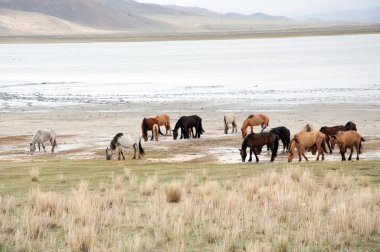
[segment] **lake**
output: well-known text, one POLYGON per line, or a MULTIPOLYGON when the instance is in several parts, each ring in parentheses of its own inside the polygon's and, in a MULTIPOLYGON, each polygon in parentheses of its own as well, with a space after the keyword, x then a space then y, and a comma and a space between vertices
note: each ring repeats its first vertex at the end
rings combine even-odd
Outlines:
POLYGON ((11 44, 0 44, 0 108, 4 110, 18 107, 90 103, 95 104, 155 101, 198 100, 215 100, 223 102, 231 102, 237 99, 257 104, 261 103, 278 104, 331 103, 380 103, 380 35, 350 35, 348 36, 331 36, 263 39, 188 41, 147 42, 103 43, 11 44))

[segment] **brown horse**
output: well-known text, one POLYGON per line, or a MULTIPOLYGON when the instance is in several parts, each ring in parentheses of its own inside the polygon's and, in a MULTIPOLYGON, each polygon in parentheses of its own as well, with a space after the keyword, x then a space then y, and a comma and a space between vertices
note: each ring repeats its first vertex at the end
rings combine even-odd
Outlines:
POLYGON ((339 131, 347 131, 352 130, 357 131, 357 129, 356 124, 351 121, 348 122, 344 125, 346 126, 341 125, 332 127, 323 127, 319 130, 327 136, 327 144, 331 154, 332 152, 332 151, 335 147, 335 140, 332 136, 337 135, 335 134, 339 131), (330 146, 331 143, 331 148, 330 146))
POLYGON ((263 114, 254 115, 252 114, 247 117, 247 118, 244 122, 241 129, 242 133, 242 137, 245 138, 247 135, 247 127, 250 127, 251 129, 251 133, 253 133, 253 127, 256 126, 261 125, 262 131, 261 129, 261 133, 268 125, 269 127, 269 117, 263 114))
POLYGON ((353 152, 353 148, 355 147, 357 154, 357 158, 355 159, 359 160, 359 155, 361 152, 361 142, 365 142, 365 139, 362 138, 360 134, 353 130, 349 130, 351 131, 340 131, 335 134, 337 135, 332 136, 336 141, 339 147, 342 158, 342 161, 346 161, 345 154, 347 148, 351 149, 350 150, 350 154, 348 160, 351 161, 352 156, 353 152))
POLYGON ((317 150, 318 151, 317 160, 316 158, 317 162, 319 160, 319 156, 322 155, 322 162, 324 159, 324 152, 328 153, 327 152, 325 144, 326 140, 326 136, 322 133, 317 131, 305 132, 300 131, 302 132, 296 133, 294 137, 290 144, 289 152, 288 157, 288 162, 292 162, 292 161, 294 157, 294 151, 296 147, 298 153, 299 159, 300 162, 302 160, 301 155, 305 158, 306 162, 308 159, 305 155, 305 149, 312 149, 313 151, 313 156, 317 150))
POLYGON ((165 114, 161 114, 156 116, 156 120, 158 121, 158 126, 165 126, 166 131, 165 135, 168 135, 168 131, 170 135, 170 131, 171 133, 170 119, 169 115, 165 114))
MULTIPOLYGON (((153 126, 157 124, 158 125, 159 125, 158 120, 155 118, 144 118, 141 125, 142 133, 142 137, 144 138, 145 142, 148 141, 148 131, 152 131, 151 142, 153 139, 154 135, 153 126)), ((162 135, 163 135, 159 127, 158 128, 158 133, 162 135)), ((158 136, 157 139, 158 141, 158 136)))
POLYGON ((262 146, 267 145, 270 149, 272 154, 271 157, 271 161, 272 163, 277 155, 279 137, 273 133, 265 132, 263 133, 251 133, 243 140, 241 149, 239 149, 242 160, 244 163, 247 155, 246 148, 249 147, 250 149, 250 157, 248 161, 249 162, 253 161, 252 160, 252 152, 254 153, 256 160, 256 162, 259 162, 257 155, 260 154, 262 146))

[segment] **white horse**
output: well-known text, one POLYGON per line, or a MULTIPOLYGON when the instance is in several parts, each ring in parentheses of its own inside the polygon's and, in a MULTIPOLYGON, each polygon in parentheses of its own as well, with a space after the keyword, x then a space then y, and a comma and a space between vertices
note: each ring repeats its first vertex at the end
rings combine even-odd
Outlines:
POLYGON ((118 148, 118 160, 120 160, 122 155, 124 161, 125 159, 123 152, 123 149, 130 147, 134 148, 134 152, 133 159, 136 159, 137 146, 138 146, 139 152, 138 158, 140 158, 145 154, 144 150, 141 145, 141 138, 139 135, 135 134, 127 134, 119 133, 114 136, 114 137, 112 141, 111 140, 110 145, 106 150, 106 159, 111 161, 112 157, 113 151, 118 148))
POLYGON ((225 128, 224 133, 227 134, 228 134, 229 125, 231 124, 232 126, 232 133, 237 133, 237 132, 236 115, 233 113, 229 113, 225 115, 224 116, 224 126, 225 128))
POLYGON ((39 151, 40 151, 40 145, 42 145, 44 151, 46 152, 44 142, 50 141, 52 147, 51 152, 54 153, 54 150, 57 145, 56 138, 56 134, 53 130, 49 129, 45 129, 47 130, 38 130, 35 135, 34 135, 30 144, 30 152, 32 156, 36 149, 35 145, 37 142, 39 151))

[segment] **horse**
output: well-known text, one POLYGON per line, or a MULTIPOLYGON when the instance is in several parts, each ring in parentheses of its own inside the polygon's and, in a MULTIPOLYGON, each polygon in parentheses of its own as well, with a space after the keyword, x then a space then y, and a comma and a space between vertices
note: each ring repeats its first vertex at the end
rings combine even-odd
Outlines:
MULTIPOLYGON (((143 136, 145 142, 149 141, 148 140, 148 131, 152 131, 151 141, 153 140, 154 136, 153 127, 155 124, 159 125, 159 123, 157 119, 155 118, 144 118, 141 125, 142 132, 142 136, 143 136)), ((159 127, 158 128, 158 133, 162 135, 163 135, 159 127)), ((157 139, 158 141, 158 138, 157 139)))
POLYGON ((227 134, 228 134, 229 125, 231 124, 232 126, 232 133, 237 133, 237 132, 236 115, 233 113, 229 113, 225 115, 224 116, 224 129, 225 127, 224 133, 227 134))
POLYGON ((239 149, 242 160, 244 163, 247 155, 246 148, 249 147, 250 149, 250 157, 248 161, 249 162, 253 161, 252 160, 252 152, 254 153, 256 160, 256 162, 260 162, 257 156, 260 152, 262 147, 263 146, 268 144, 272 154, 271 157, 271 161, 272 163, 277 155, 279 137, 273 133, 265 132, 263 133, 251 133, 243 140, 241 149, 239 149))
POLYGON ((301 129, 301 132, 309 132, 314 131, 314 126, 308 123, 301 129))
POLYGON ((181 138, 187 139, 191 138, 189 136, 190 129, 193 133, 193 137, 196 138, 200 138, 201 134, 205 132, 202 126, 202 120, 199 116, 195 115, 190 115, 192 116, 182 116, 177 122, 174 129, 172 130, 173 134, 173 139, 176 140, 178 136, 178 129, 181 128, 181 138), (195 136, 193 131, 192 130, 193 126, 195 129, 195 136))
POLYGON ((269 117, 263 114, 254 115, 252 114, 247 117, 247 118, 244 122, 241 129, 242 133, 242 137, 245 138, 247 135, 247 127, 250 127, 251 129, 251 133, 253 133, 253 127, 256 126, 261 125, 262 131, 261 129, 261 134, 268 125, 269 127, 269 117))
MULTIPOLYGON (((280 127, 272 128, 269 132, 274 134, 278 136, 281 141, 283 145, 283 152, 285 152, 285 150, 289 150, 290 138, 290 130, 283 126, 280 127)), ((269 146, 267 144, 267 150, 269 150, 269 146)))
POLYGON ((348 122, 347 122, 345 126, 341 125, 330 127, 325 126, 318 130, 326 135, 326 142, 329 149, 331 155, 331 153, 335 146, 335 139, 332 137, 339 131, 347 131, 352 130, 357 131, 356 124, 350 121, 348 122))
POLYGON ((165 114, 161 114, 156 116, 156 120, 158 121, 158 126, 165 126, 166 131, 165 135, 167 135, 171 132, 170 119, 169 115, 165 114))
POLYGON ((40 151, 40 145, 42 145, 44 151, 46 152, 44 142, 45 142, 49 141, 52 147, 51 152, 52 153, 54 153, 54 150, 57 145, 56 138, 56 133, 51 129, 47 129, 43 130, 38 130, 33 137, 31 142, 30 143, 30 154, 33 155, 36 149, 35 145, 37 142, 39 151, 40 151))
POLYGON ((117 133, 111 141, 109 147, 107 147, 106 152, 106 159, 111 161, 113 152, 117 147, 118 149, 118 160, 120 160, 122 155, 123 160, 125 160, 124 154, 123 153, 123 149, 130 147, 133 147, 134 151, 133 159, 136 159, 137 145, 138 147, 138 158, 141 158, 141 156, 145 155, 145 152, 141 145, 141 137, 136 134, 129 134, 117 133))
POLYGON ((350 154, 348 160, 349 161, 351 161, 352 156, 353 152, 353 148, 355 147, 357 154, 357 158, 355 159, 359 160, 359 154, 361 153, 361 149, 362 147, 361 142, 365 142, 365 139, 361 137, 361 135, 354 130, 351 130, 347 131, 341 131, 337 132, 334 136, 332 136, 336 141, 339 147, 342 158, 342 161, 346 161, 345 154, 347 148, 351 149, 350 150, 350 154))
POLYGON ((315 160, 319 161, 319 156, 322 155, 322 162, 324 159, 324 153, 327 152, 325 144, 326 140, 326 136, 322 133, 317 131, 303 132, 301 131, 294 135, 294 137, 290 143, 290 145, 288 157, 288 162, 292 162, 292 161, 294 157, 294 151, 296 147, 298 153, 299 159, 300 162, 302 160, 301 155, 304 157, 307 162, 309 160, 308 159, 305 155, 305 149, 310 149, 312 150, 312 154, 315 155, 316 151, 318 151, 317 159, 315 160))

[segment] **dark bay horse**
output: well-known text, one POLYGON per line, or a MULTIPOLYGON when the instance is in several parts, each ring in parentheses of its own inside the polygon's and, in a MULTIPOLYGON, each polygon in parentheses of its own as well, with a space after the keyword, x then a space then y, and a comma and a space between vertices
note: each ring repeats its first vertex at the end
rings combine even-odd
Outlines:
MULTIPOLYGON (((272 128, 269 132, 274 134, 278 136, 281 141, 283 145, 283 150, 285 153, 285 150, 289 150, 290 138, 290 130, 283 126, 280 127, 272 128)), ((269 151, 269 147, 267 144, 267 148, 269 151)))
MULTIPOLYGON (((153 126, 157 124, 159 126, 159 121, 155 118, 144 118, 141 125, 142 133, 142 137, 144 138, 145 142, 148 141, 148 131, 152 131, 151 142, 153 139, 153 126)), ((160 131, 160 129, 158 126, 158 133, 162 135, 164 134, 160 131)))
POLYGON ((265 132, 263 133, 251 133, 243 140, 242 147, 240 150, 240 153, 242 160, 244 163, 247 155, 246 148, 249 147, 250 149, 250 157, 248 161, 249 162, 253 161, 252 160, 252 152, 254 153, 256 160, 256 162, 260 162, 257 156, 261 150, 262 146, 267 145, 268 145, 270 149, 272 154, 271 157, 271 162, 273 162, 277 154, 279 137, 273 133, 265 132))
POLYGON ((325 126, 318 130, 326 135, 326 142, 330 152, 330 155, 335 146, 335 139, 332 137, 336 135, 338 131, 347 131, 352 130, 357 131, 356 124, 351 121, 348 121, 345 126, 341 125, 330 127, 325 126))
POLYGON ((195 115, 190 115, 192 116, 182 116, 177 122, 172 132, 173 132, 173 139, 176 140, 178 136, 178 129, 181 128, 181 138, 188 139, 190 138, 189 133, 189 131, 194 133, 191 129, 195 128, 195 135, 192 136, 199 139, 202 133, 204 133, 204 130, 202 126, 202 120, 199 116, 195 115))

